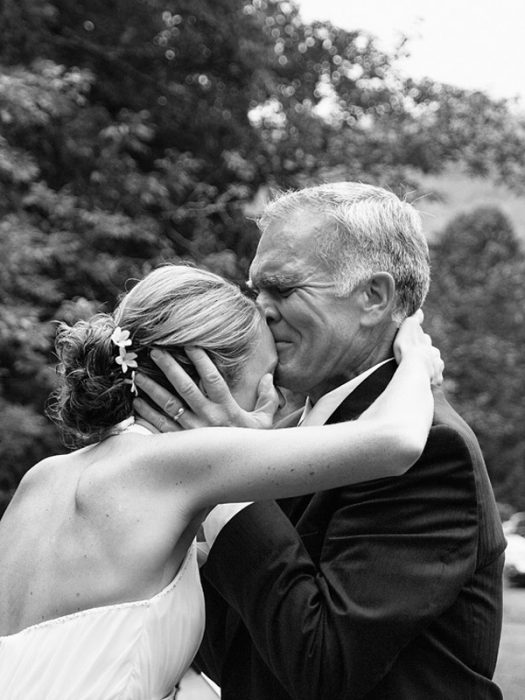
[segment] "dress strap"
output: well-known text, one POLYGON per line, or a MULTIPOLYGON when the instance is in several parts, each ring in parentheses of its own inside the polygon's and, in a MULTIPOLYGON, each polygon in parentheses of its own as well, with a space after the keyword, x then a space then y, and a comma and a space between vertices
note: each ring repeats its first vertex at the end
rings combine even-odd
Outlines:
POLYGON ((121 431, 119 434, 134 433, 146 435, 151 435, 154 433, 144 426, 136 423, 132 423, 121 431))

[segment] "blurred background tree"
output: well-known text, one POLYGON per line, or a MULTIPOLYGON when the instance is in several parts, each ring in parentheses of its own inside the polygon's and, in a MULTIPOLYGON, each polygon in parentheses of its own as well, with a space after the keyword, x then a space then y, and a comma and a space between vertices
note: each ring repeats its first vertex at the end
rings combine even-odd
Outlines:
POLYGON ((453 402, 478 435, 498 498, 521 508, 525 508, 525 443, 522 427, 525 423, 525 378, 523 352, 525 344, 525 254, 507 218, 495 207, 479 207, 471 212, 454 218, 431 248, 433 267, 433 281, 425 309, 429 330, 438 343, 446 362, 446 389, 453 402))
MULTIPOLYGON (((54 385, 53 335, 55 319, 71 322, 112 306, 128 279, 139 277, 163 260, 190 260, 242 283, 257 241, 256 228, 246 215, 256 214, 268 191, 337 179, 357 179, 390 187, 402 195, 418 196, 418 174, 440 172, 452 162, 472 174, 491 176, 519 190, 524 184, 525 136, 523 120, 512 112, 506 102, 431 81, 403 80, 396 71, 396 55, 381 52, 370 35, 340 29, 327 22, 303 23, 295 3, 279 0, 140 0, 4 0, 0 7, 0 348, 0 490, 4 504, 27 468, 41 457, 61 449, 55 429, 43 416, 46 399, 54 385)), ((519 339, 522 334, 517 304, 523 305, 523 260, 508 223, 496 212, 479 212, 451 223, 434 250, 434 289, 427 317, 446 358, 451 390, 483 441, 495 486, 518 507, 525 508, 522 471, 525 445, 509 402, 518 400, 519 339), (501 254, 496 265, 492 247, 498 246, 501 254)))

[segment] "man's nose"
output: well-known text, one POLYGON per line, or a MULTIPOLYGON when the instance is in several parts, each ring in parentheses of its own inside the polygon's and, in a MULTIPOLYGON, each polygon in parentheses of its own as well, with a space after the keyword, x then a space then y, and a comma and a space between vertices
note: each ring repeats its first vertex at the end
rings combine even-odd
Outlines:
POLYGON ((271 294, 267 290, 262 290, 257 294, 256 301, 266 320, 268 323, 279 320, 280 314, 278 308, 271 294))

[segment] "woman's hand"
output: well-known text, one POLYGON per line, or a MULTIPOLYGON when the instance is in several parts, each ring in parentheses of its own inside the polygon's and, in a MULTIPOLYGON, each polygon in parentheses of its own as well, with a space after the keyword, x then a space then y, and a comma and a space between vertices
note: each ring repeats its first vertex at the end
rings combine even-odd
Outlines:
POLYGON ((432 341, 429 335, 424 332, 421 326, 424 318, 423 311, 420 309, 411 316, 406 319, 401 325, 394 342, 394 353, 396 360, 399 364, 407 358, 417 356, 425 365, 428 371, 430 380, 433 385, 440 385, 443 380, 443 376, 444 364, 441 358, 440 351, 432 345, 432 341))

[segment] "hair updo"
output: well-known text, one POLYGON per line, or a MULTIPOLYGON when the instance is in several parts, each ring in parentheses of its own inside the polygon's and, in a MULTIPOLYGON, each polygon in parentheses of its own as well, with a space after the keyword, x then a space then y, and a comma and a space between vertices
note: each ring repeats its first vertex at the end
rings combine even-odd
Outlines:
POLYGON ((57 334, 56 345, 61 383, 47 412, 59 426, 69 445, 77 447, 101 440, 113 426, 132 415, 133 396, 129 381, 131 372, 124 373, 116 360, 119 350, 110 337, 117 326, 129 332, 132 343, 125 349, 137 353, 138 370, 169 389, 169 383, 150 358, 150 351, 155 346, 170 352, 195 380, 199 378, 184 351, 184 346, 198 346, 205 350, 230 386, 235 386, 257 339, 261 316, 253 301, 244 295, 237 286, 208 271, 188 266, 170 264, 155 269, 140 281, 120 302, 113 314, 97 314, 87 321, 80 321, 72 326, 61 324, 57 334))

